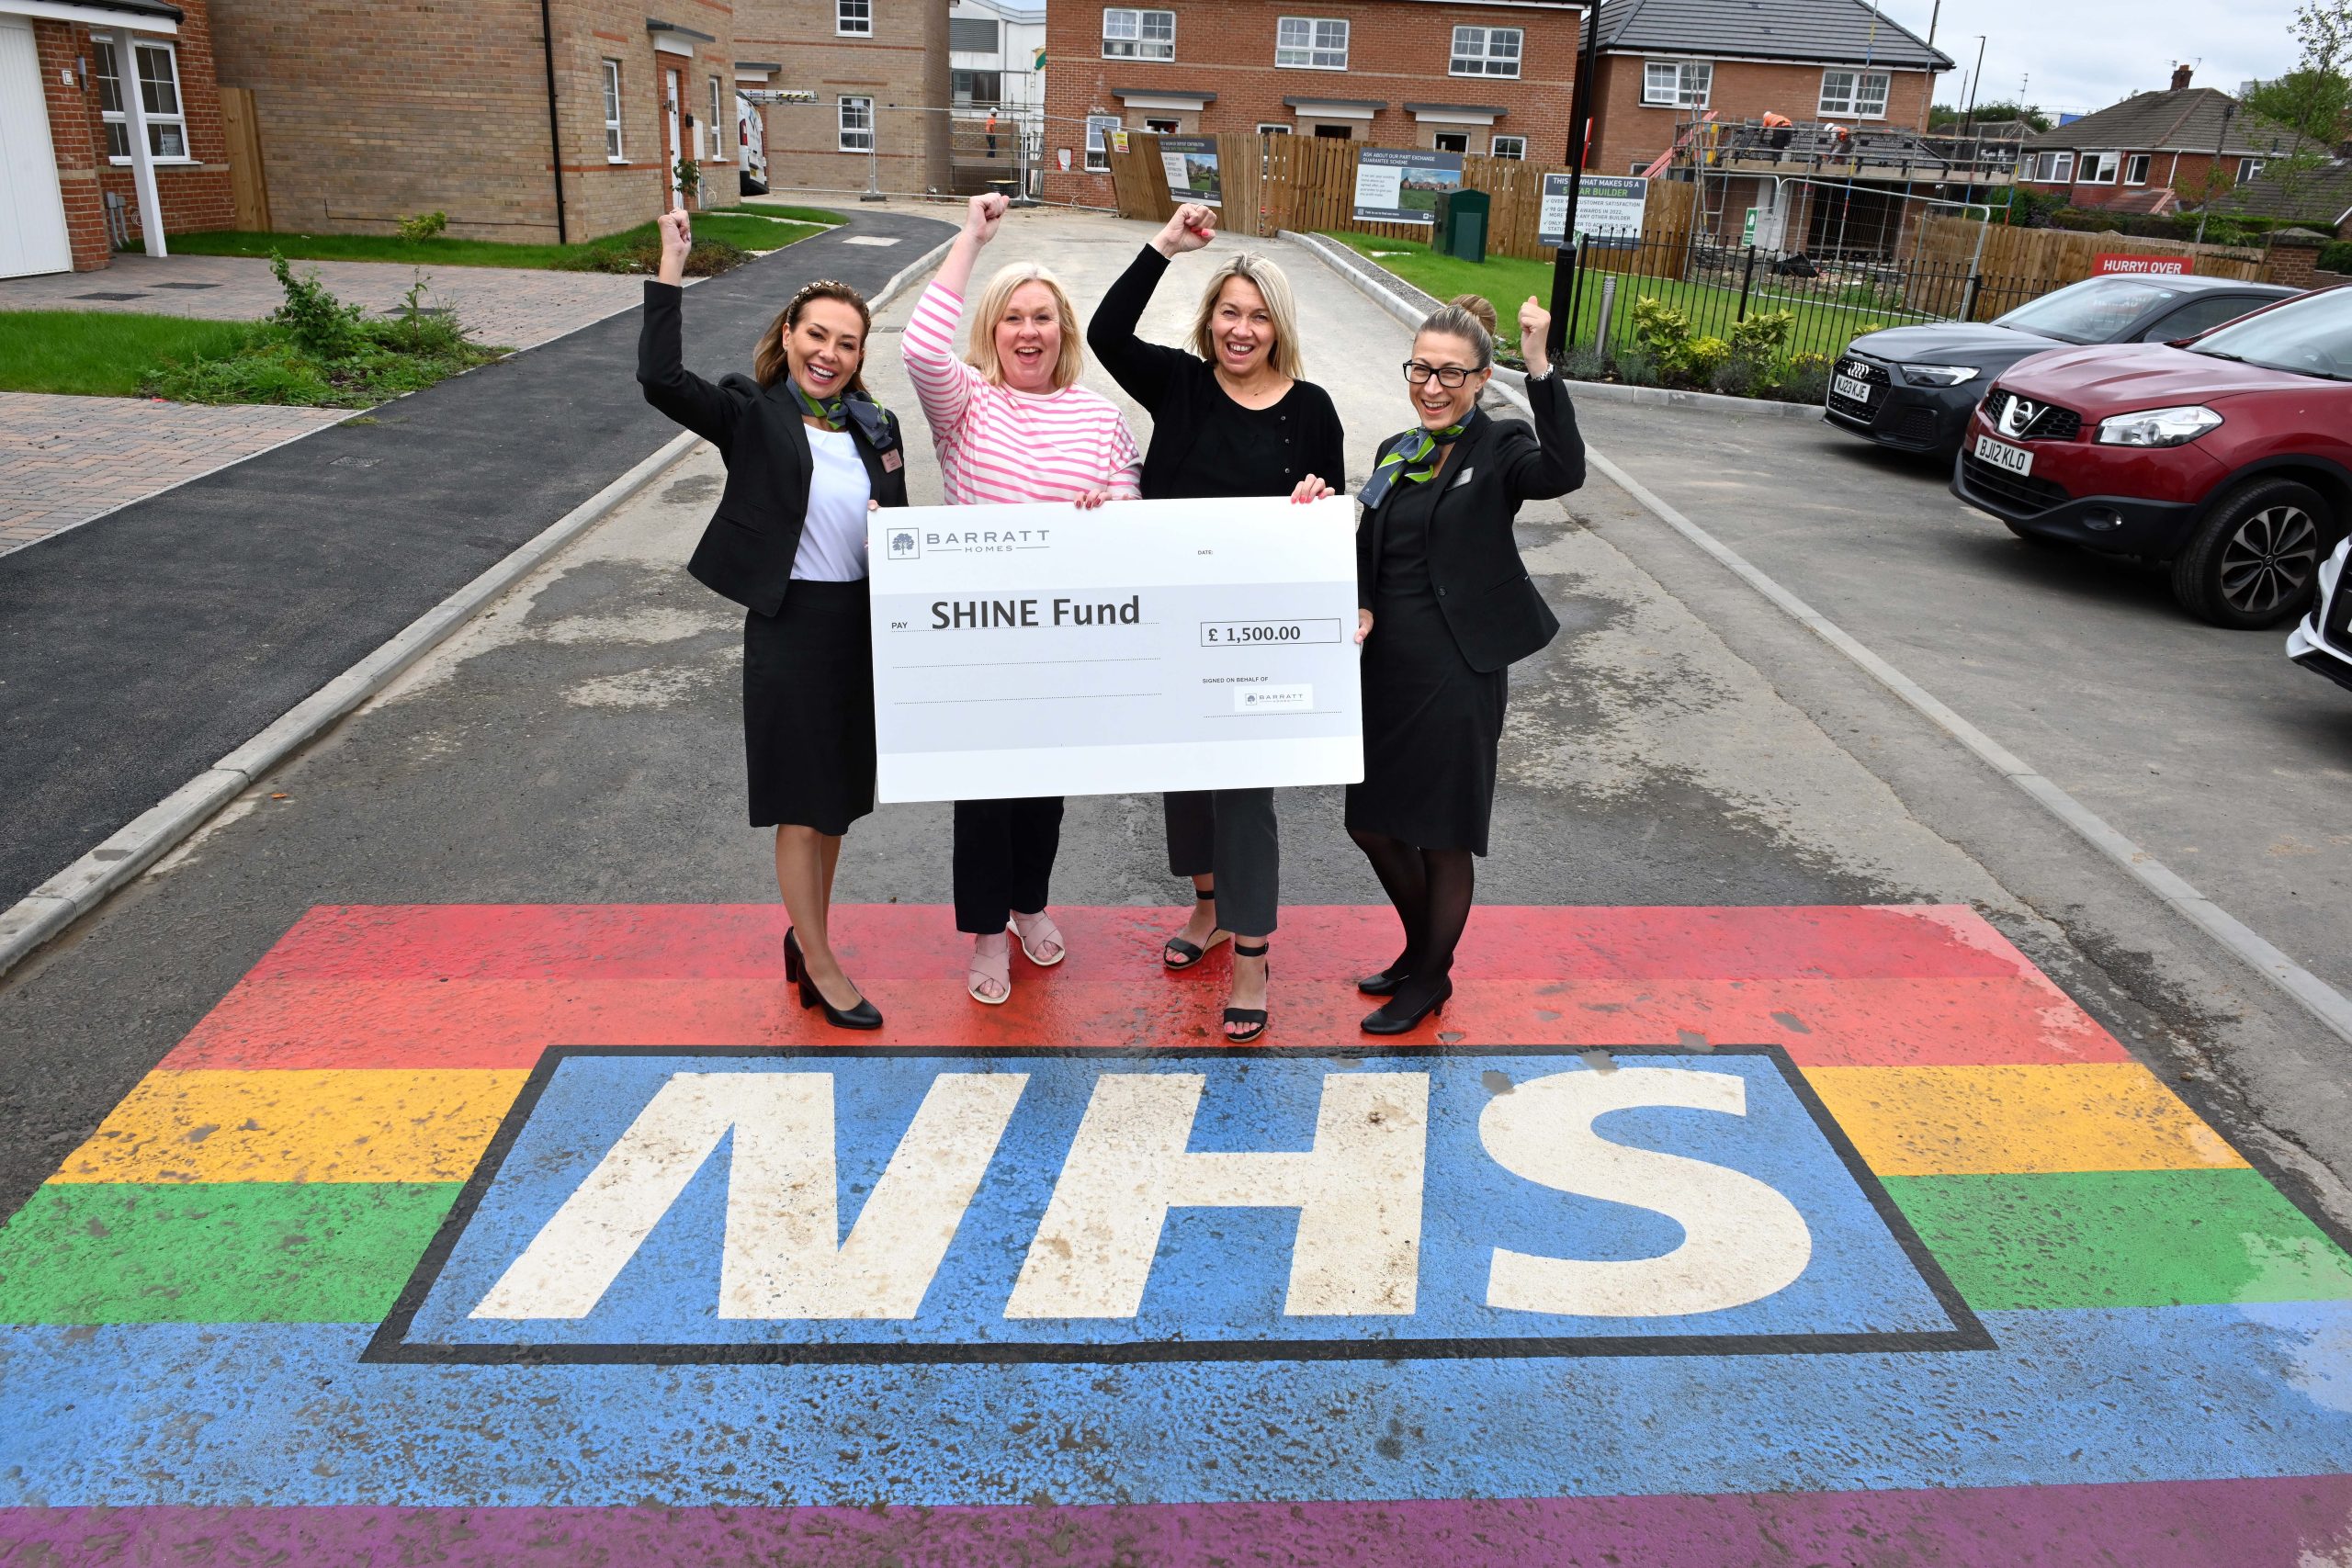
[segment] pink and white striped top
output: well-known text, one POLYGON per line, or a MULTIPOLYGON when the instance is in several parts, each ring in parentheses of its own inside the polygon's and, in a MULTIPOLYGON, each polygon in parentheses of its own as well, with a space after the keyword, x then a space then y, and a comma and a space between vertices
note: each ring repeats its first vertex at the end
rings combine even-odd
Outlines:
POLYGON ((905 365, 935 442, 948 505, 1069 500, 1099 489, 1124 500, 1138 496, 1142 456, 1118 407, 1102 395, 1079 384, 1044 395, 1024 394, 992 383, 956 355, 955 344, 964 301, 934 281, 918 299, 901 338, 905 365))

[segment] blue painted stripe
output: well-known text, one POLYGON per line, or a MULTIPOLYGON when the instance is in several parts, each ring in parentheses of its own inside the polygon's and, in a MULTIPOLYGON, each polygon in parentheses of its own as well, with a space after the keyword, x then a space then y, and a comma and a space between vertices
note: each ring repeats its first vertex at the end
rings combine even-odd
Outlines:
POLYGON ((0 1505, 342 1505, 912 1504, 1590 1495, 2222 1479, 2352 1472, 2352 1303, 1987 1314, 1998 1350, 1833 1356, 1016 1367, 436 1366, 360 1364, 367 1330, 345 1325, 158 1325, 0 1329, 0 1505))

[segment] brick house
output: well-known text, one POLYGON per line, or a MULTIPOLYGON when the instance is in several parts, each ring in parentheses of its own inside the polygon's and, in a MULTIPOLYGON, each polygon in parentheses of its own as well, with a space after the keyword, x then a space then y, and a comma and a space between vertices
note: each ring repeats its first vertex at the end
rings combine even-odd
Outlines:
POLYGON ((1567 145, 1569 103, 1585 6, 1574 0, 1516 0, 1482 6, 1470 0, 1319 0, 1268 5, 1241 0, 1169 0, 1138 6, 1059 0, 1048 8, 1045 197, 1050 201, 1112 202, 1103 133, 1113 128, 1212 134, 1228 131, 1301 135, 1557 162, 1567 145))
POLYGON ((2191 66, 2177 66, 2168 89, 2137 94, 2123 102, 2027 138, 2018 184, 2075 207, 2144 206, 2146 192, 2169 189, 2193 208, 2257 176, 2266 164, 2306 146, 2324 151, 2294 131, 2245 109, 2230 94, 2190 85, 2191 66))
POLYGON ((1954 66, 1951 58, 1883 16, 1869 0, 1780 0, 1764 7, 1736 0, 1607 0, 1598 14, 1593 169, 1613 175, 1642 174, 1665 159, 1679 175, 1701 178, 1704 220, 1724 239, 1739 235, 1752 209, 1768 243, 1778 249, 1849 250, 1858 235, 1878 245, 1899 231, 1905 216, 1902 193, 1928 193, 1940 185, 1974 183, 1978 169, 1952 165, 1953 151, 1925 137, 1936 76, 1954 66), (1791 122, 1776 130, 1763 124, 1768 114, 1791 122))
POLYGON ((106 267, 113 252, 108 218, 160 254, 168 232, 232 227, 233 209, 207 0, 0 0, 0 202, 7 210, 0 228, 0 276, 106 267), (135 59, 136 90, 124 97, 124 62, 135 59))
POLYGON ((402 216, 440 209, 456 237, 519 242, 577 242, 645 222, 681 199, 680 162, 696 171, 696 205, 725 204, 737 198, 734 12, 717 0, 477 0, 457 6, 423 0, 369 0, 322 23, 313 0, 210 0, 221 83, 253 90, 273 223, 280 231, 387 232, 402 216))
POLYGON ((870 182, 886 193, 950 189, 951 48, 948 0, 737 0, 736 39, 744 57, 784 62, 768 73, 765 86, 773 94, 814 96, 813 102, 769 102, 763 106, 767 155, 775 187, 862 192, 870 182))

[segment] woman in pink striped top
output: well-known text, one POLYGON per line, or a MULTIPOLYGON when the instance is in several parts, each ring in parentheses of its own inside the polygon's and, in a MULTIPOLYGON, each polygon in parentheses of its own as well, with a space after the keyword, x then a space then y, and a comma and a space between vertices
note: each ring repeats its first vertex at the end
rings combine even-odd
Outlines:
MULTIPOLYGON (((965 227, 912 310, 901 340, 906 367, 933 436, 948 505, 1067 501, 1086 508, 1138 496, 1142 456, 1117 406, 1077 382, 1083 364, 1083 334, 1065 288, 1049 271, 1029 263, 1001 269, 981 295, 968 348, 960 359, 954 349, 966 292, 978 254, 995 234, 1009 204, 1001 194, 972 197, 965 227)), ((1064 810, 1061 797, 956 802, 954 818, 954 878, 957 929, 977 937, 967 987, 977 1001, 998 1006, 1010 996, 1010 935, 1018 936, 1026 957, 1043 967, 1060 963, 1067 950, 1045 907, 1064 810)))

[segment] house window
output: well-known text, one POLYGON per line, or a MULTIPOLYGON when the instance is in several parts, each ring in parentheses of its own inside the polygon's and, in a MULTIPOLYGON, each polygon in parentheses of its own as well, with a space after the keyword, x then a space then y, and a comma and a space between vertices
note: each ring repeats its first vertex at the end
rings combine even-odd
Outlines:
POLYGON ((1525 138, 1519 136, 1498 136, 1492 138, 1491 152, 1493 157, 1515 160, 1525 160, 1525 138))
POLYGON ((722 86, 720 79, 715 75, 708 78, 709 112, 707 126, 710 159, 715 162, 725 162, 726 150, 722 137, 725 122, 722 102, 722 86))
POLYGON ((844 96, 839 99, 839 121, 838 150, 844 152, 865 152, 873 151, 875 146, 874 100, 871 96, 844 96))
POLYGON ((1350 23, 1344 19, 1294 17, 1279 17, 1276 62, 1277 66, 1344 71, 1347 67, 1350 23))
POLYGON ((2034 160, 2030 177, 2036 183, 2057 184, 2071 184, 2073 180, 2075 154, 2071 152, 2044 152, 2034 160))
POLYGON ((1102 173, 1108 171, 1108 133, 1120 128, 1120 121, 1115 116, 1088 116, 1086 121, 1085 152, 1085 168, 1088 172, 1102 173))
POLYGON ((2265 160, 2256 157, 2242 157, 2237 164, 2237 183, 2243 184, 2252 181, 2260 175, 2266 165, 2265 160))
POLYGON ((2143 186, 2148 183, 2152 155, 2147 153, 2138 153, 2127 157, 2124 165, 2124 184, 2132 186, 2143 186))
POLYGON ((1179 133, 1180 126, 1179 121, 1172 118, 1147 118, 1144 128, 1148 131, 1156 134, 1171 135, 1179 133))
POLYGON ((1823 76, 1818 109, 1821 115, 1861 118, 1885 118, 1891 82, 1889 73, 1827 70, 1823 76))
POLYGON ((1464 153, 1469 152, 1469 138, 1466 132, 1441 132, 1433 133, 1432 146, 1435 151, 1445 152, 1464 153))
POLYGON ((1294 133, 1294 127, 1286 123, 1262 122, 1256 125, 1256 132, 1261 135, 1285 135, 1294 133))
POLYGON ((1001 103, 1001 71, 953 70, 951 73, 951 94, 953 106, 961 108, 999 107, 1001 103))
MULTIPOLYGON (((147 118, 151 157, 183 161, 189 157, 175 51, 170 44, 141 41, 135 46, 142 106, 147 118)), ((96 39, 96 68, 110 161, 129 163, 130 148, 114 45, 110 39, 96 39)))
POLYGON ((1645 61, 1643 104, 1648 106, 1702 108, 1707 106, 1712 84, 1712 62, 1698 62, 1652 61, 1645 61))
POLYGON ((999 51, 1000 25, 997 19, 989 17, 965 18, 950 17, 950 51, 956 52, 995 54, 999 51))
POLYGON ((1167 61, 1174 60, 1175 16, 1174 11, 1107 8, 1102 12, 1103 57, 1167 61))
POLYGON ((609 163, 626 163, 622 141, 622 118, 621 65, 617 60, 605 59, 601 62, 602 73, 605 154, 609 163))
POLYGON ((1336 140, 1354 140, 1351 127, 1345 125, 1319 124, 1314 129, 1314 135, 1317 139, 1336 140))
POLYGON ((2114 152, 2091 152, 2082 155, 2080 179, 2084 184, 2116 184, 2121 155, 2114 152))
POLYGON ((1462 26, 1453 28, 1450 75, 1520 76, 1523 29, 1462 26))
POLYGON ((836 0, 836 34, 851 36, 873 36, 872 0, 836 0))

